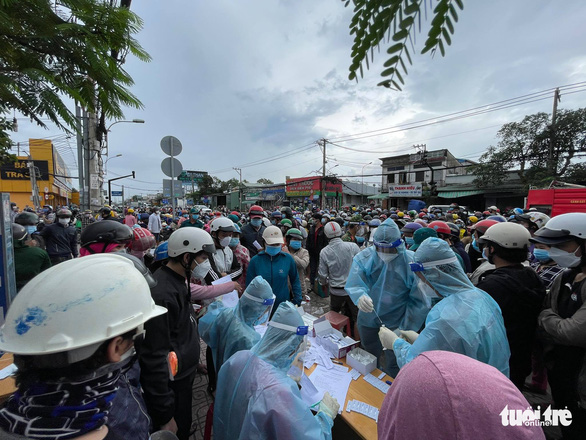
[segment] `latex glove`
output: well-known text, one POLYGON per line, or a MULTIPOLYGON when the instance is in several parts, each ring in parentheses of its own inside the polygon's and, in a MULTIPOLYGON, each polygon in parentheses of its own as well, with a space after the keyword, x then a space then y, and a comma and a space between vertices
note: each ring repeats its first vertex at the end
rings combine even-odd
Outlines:
POLYGON ((380 339, 381 343, 385 349, 389 349, 392 350, 394 342, 398 339, 398 337, 394 332, 389 329, 385 327, 381 327, 378 334, 380 339))
POLYGON ((337 416, 340 406, 338 402, 335 398, 331 396, 329 392, 326 392, 322 400, 319 405, 319 409, 318 412, 322 412, 329 416, 333 420, 337 416))
POLYGON ((364 294, 359 298, 358 305, 358 309, 366 313, 369 313, 373 312, 374 308, 373 302, 371 298, 368 294, 364 294))
POLYGON ((416 332, 408 330, 409 331, 400 330, 401 336, 401 338, 408 342, 408 343, 413 344, 420 334, 416 332))

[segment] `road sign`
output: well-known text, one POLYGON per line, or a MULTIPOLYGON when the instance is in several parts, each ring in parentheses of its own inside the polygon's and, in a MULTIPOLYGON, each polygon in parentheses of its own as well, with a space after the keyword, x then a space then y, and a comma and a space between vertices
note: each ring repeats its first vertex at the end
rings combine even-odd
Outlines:
POLYGON ((182 170, 182 165, 180 161, 174 158, 169 157, 164 159, 161 164, 161 168, 164 174, 170 177, 177 177, 181 174, 182 170), (172 166, 173 163, 173 168, 172 166))
POLYGON ((118 196, 122 197, 123 196, 123 192, 121 191, 111 191, 111 196, 118 196))
POLYGON ((160 145, 162 150, 166 155, 171 156, 175 156, 179 155, 182 151, 182 145, 180 141, 176 137, 172 136, 166 136, 161 139, 160 145))
POLYGON ((162 199, 161 203, 165 205, 169 204, 169 200, 167 199, 162 199))
POLYGON ((203 181, 204 177, 209 174, 208 173, 204 171, 195 171, 185 170, 178 176, 178 180, 180 180, 184 182, 189 182, 193 181, 197 183, 203 181))

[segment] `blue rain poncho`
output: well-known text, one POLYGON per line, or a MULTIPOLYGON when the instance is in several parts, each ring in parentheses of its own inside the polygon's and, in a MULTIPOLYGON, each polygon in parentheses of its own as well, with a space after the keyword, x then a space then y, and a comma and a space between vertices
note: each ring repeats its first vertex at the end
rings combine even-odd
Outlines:
MULTIPOLYGON (((395 222, 391 219, 386 219, 374 232, 374 245, 363 250, 354 257, 349 276, 346 282, 345 289, 356 305, 362 295, 367 294, 372 298, 375 311, 387 327, 392 329, 399 328, 418 331, 422 326, 429 309, 417 288, 416 278, 408 264, 413 261, 413 252, 407 250, 401 238, 401 233, 395 222), (388 263, 384 262, 377 252, 376 243, 394 245, 397 252, 396 257, 388 263)), ((367 327, 380 328, 380 322, 374 313, 365 313, 359 310, 358 319, 358 325, 367 327)))
MULTIPOLYGON (((332 418, 321 412, 313 415, 307 404, 302 400, 298 385, 286 375, 305 338, 291 331, 269 326, 263 338, 250 350, 240 351, 226 361, 219 372, 214 411, 214 436, 215 440, 258 439, 331 439, 332 418)), ((295 327, 304 326, 303 321, 294 306, 289 301, 280 304, 271 321, 295 327)))
POLYGON ((268 320, 275 297, 268 282, 258 275, 248 286, 235 308, 226 308, 221 301, 214 301, 208 308, 208 312, 199 320, 199 328, 201 337, 210 348, 212 352, 216 373, 225 361, 238 351, 249 349, 260 340, 260 335, 254 330, 254 326, 268 320))
MULTIPOLYGON (((427 317, 424 329, 412 345, 402 339, 397 339, 392 346, 398 363, 402 367, 423 352, 434 350, 443 350, 462 354, 495 367, 508 377, 510 351, 501 311, 497 303, 485 292, 475 287, 463 271, 453 251, 446 242, 438 238, 427 238, 415 252, 415 261, 422 264, 413 266, 443 298, 432 308, 427 317)), ((420 281, 421 291, 430 287, 420 281)))

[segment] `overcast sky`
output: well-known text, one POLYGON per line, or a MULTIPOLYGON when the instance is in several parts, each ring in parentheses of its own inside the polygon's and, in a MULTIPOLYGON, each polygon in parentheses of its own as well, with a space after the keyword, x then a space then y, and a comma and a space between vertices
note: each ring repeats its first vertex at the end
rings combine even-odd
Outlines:
MULTIPOLYGON (((347 30, 353 11, 338 0, 157 1, 135 0, 131 9, 144 20, 144 30, 136 37, 154 59, 148 64, 129 57, 125 66, 136 82, 132 90, 144 103, 144 110, 127 109, 126 119, 143 118, 146 124, 116 124, 109 135, 110 155, 123 154, 108 163, 109 178, 136 171, 138 181, 123 180, 128 192, 147 194, 162 188, 160 163, 165 157, 159 146, 162 136, 173 135, 182 142, 183 152, 178 157, 185 169, 204 170, 224 180, 239 176, 232 168, 297 150, 299 154, 256 166, 242 167, 243 178, 253 182, 262 177, 284 183, 285 176, 300 177, 316 174, 321 166, 320 148, 308 146, 320 138, 333 139, 436 117, 568 84, 586 81, 586 51, 585 0, 520 0, 466 1, 446 56, 415 55, 402 93, 375 86, 387 54, 375 55, 375 63, 358 83, 347 80, 352 40, 347 30)), ((339 175, 361 175, 364 164, 364 174, 380 173, 380 157, 413 151, 412 144, 426 143, 428 150, 447 148, 456 156, 476 160, 489 145, 496 143, 495 135, 502 124, 522 119, 524 115, 553 109, 551 98, 451 122, 351 141, 336 142, 343 146, 372 153, 358 152, 328 145, 328 170, 339 175)), ((29 137, 49 137, 61 134, 56 130, 42 130, 23 118, 13 139, 26 142, 29 137)), ((559 109, 574 109, 586 106, 586 93, 563 94, 559 109)), ((72 154, 67 154, 68 144, 60 146, 73 175, 77 175, 72 154)), ((421 50, 424 36, 418 36, 416 49, 421 50)), ((380 177, 365 177, 365 182, 380 182, 380 177)), ((69 143, 75 152, 75 137, 69 143)))

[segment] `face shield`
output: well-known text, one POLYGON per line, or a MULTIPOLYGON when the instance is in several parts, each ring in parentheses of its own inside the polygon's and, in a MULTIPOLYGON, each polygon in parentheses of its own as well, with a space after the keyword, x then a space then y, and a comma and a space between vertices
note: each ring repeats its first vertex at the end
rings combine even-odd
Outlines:
POLYGON ((375 240, 374 244, 377 254, 382 261, 387 264, 394 260, 399 254, 397 247, 403 243, 401 239, 398 239, 391 243, 379 242, 375 240))
POLYGON ((260 312, 258 316, 253 323, 253 326, 261 325, 266 323, 270 316, 274 303, 276 296, 274 295, 270 298, 259 298, 252 295, 245 290, 242 296, 260 305, 264 306, 261 313, 260 312))
POLYGON ((439 276, 439 271, 438 266, 458 263, 458 258, 456 256, 445 259, 421 263, 417 262, 409 263, 411 269, 419 279, 419 290, 428 298, 435 299, 445 297, 437 291, 433 285, 439 276))
POLYGON ((302 340, 295 350, 294 349, 288 357, 288 359, 292 359, 291 366, 287 374, 295 381, 299 382, 303 374, 303 364, 305 357, 305 355, 309 347, 307 339, 308 330, 308 326, 297 326, 297 327, 272 321, 269 321, 269 326, 295 333, 296 335, 303 336, 302 340))

